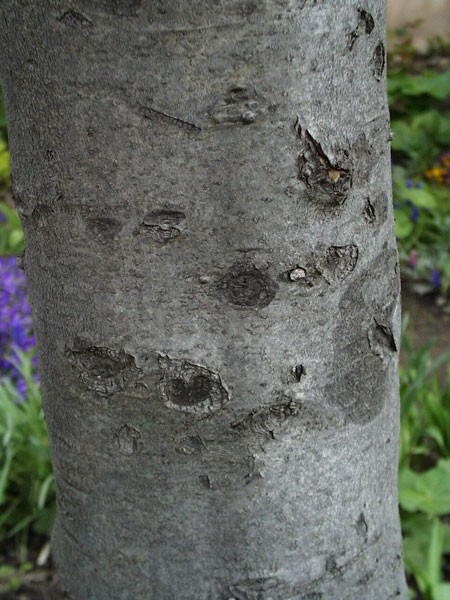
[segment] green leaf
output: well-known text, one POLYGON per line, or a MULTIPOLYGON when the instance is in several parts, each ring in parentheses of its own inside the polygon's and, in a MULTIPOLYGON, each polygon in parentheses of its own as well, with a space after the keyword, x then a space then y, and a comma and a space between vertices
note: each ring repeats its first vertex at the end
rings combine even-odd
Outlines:
POLYGON ((416 76, 409 76, 405 79, 402 91, 404 95, 414 96, 423 95, 428 95, 440 100, 444 100, 450 93, 450 67, 445 71, 440 73, 428 71, 416 76))
POLYGON ((37 505, 38 509, 42 510, 45 506, 49 490, 53 483, 53 475, 51 472, 43 482, 40 487, 37 505))
POLYGON ((414 225, 409 216, 404 213, 405 212, 397 211, 395 213, 395 231, 397 239, 402 239, 408 237, 412 232, 414 228, 414 225))
POLYGON ((450 255, 446 260, 443 265, 443 270, 446 277, 450 279, 450 255))
POLYGON ((19 247, 23 244, 24 240, 24 235, 22 231, 20 230, 14 230, 10 233, 9 238, 9 245, 14 249, 19 247))
POLYGON ((429 582, 433 585, 439 583, 441 576, 441 570, 443 543, 443 532, 438 519, 434 519, 432 524, 427 563, 427 573, 429 582))
POLYGON ((403 469, 400 473, 399 478, 399 496, 400 506, 405 510, 411 512, 420 511, 430 515, 442 515, 450 513, 450 459, 441 459, 435 467, 423 473, 417 473, 407 468, 403 469))
POLYGON ((410 200, 415 205, 420 208, 427 208, 432 209, 436 208, 437 204, 435 198, 431 192, 425 189, 420 190, 418 189, 412 189, 408 190, 405 185, 405 188, 401 187, 398 193, 405 199, 406 198, 410 200))
POLYGON ((56 515, 56 506, 52 504, 41 511, 34 522, 32 528, 34 532, 40 535, 50 536, 53 526, 56 515))
POLYGON ((450 583, 439 582, 440 583, 433 585, 431 589, 432 596, 432 600, 450 600, 450 583))
POLYGON ((446 149, 450 135, 450 120, 447 113, 433 109, 429 109, 407 118, 392 118, 391 127, 394 133, 394 138, 391 145, 394 154, 399 152, 410 157, 412 163, 409 167, 418 173, 431 166, 441 150, 446 149))
POLYGON ((0 181, 7 183, 9 182, 10 174, 10 158, 6 143, 1 141, 0 142, 0 181))
POLYGON ((427 71, 417 75, 413 75, 400 71, 391 73, 388 79, 388 92, 391 102, 400 99, 404 96, 430 96, 438 100, 444 100, 450 93, 450 68, 443 72, 439 73, 431 71, 427 71))

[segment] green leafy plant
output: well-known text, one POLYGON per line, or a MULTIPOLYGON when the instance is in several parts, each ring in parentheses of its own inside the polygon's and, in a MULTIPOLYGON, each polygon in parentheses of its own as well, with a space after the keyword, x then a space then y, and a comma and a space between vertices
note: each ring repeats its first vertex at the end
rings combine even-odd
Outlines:
POLYGON ((401 510, 402 519, 404 559, 406 571, 412 575, 422 598, 426 600, 448 600, 450 592, 450 584, 443 581, 442 568, 445 555, 450 554, 450 526, 437 517, 424 514, 419 512, 411 513, 401 510))
POLYGON ((7 592, 17 592, 22 588, 23 578, 33 567, 32 563, 26 561, 17 568, 11 565, 0 565, 0 590, 7 592))
POLYGON ((23 399, 9 378, 3 378, 0 382, 0 539, 14 538, 19 547, 19 554, 24 558, 30 532, 46 536, 50 534, 56 510, 54 484, 47 431, 41 404, 40 384, 35 380, 31 356, 21 353, 20 369, 26 383, 26 395, 23 399))
POLYGON ((10 165, 7 134, 6 119, 2 96, 0 91, 0 188, 8 189, 10 186, 10 165))
POLYGON ((6 117, 3 99, 2 93, 0 88, 0 141, 2 141, 6 142, 7 140, 7 130, 6 117))
POLYGON ((396 229, 403 275, 413 280, 419 293, 438 292, 446 295, 450 289, 450 258, 448 250, 450 246, 450 155, 448 151, 450 136, 450 115, 447 99, 450 95, 450 67, 441 72, 424 70, 420 73, 410 73, 403 65, 390 70, 388 80, 388 90, 394 137, 392 141, 393 169, 393 186, 396 229))
POLYGON ((419 471, 436 463, 438 458, 450 458, 450 383, 448 377, 445 386, 439 379, 438 372, 442 367, 449 364, 450 358, 450 352, 444 353, 434 360, 430 359, 430 350, 433 345, 432 340, 422 346, 419 350, 415 351, 406 332, 409 325, 409 318, 405 316, 402 327, 402 352, 407 356, 407 366, 400 369, 401 422, 400 469, 409 468, 419 471))
POLYGON ((450 352, 444 354, 433 361, 430 357, 431 341, 415 352, 406 333, 409 321, 405 317, 402 330, 402 348, 407 357, 407 366, 400 368, 401 421, 401 440, 399 474, 399 500, 404 538, 404 553, 405 567, 424 600, 448 600, 450 596, 450 584, 443 581, 442 571, 446 555, 450 553, 450 527, 445 520, 450 513, 450 384, 449 380, 450 352), (447 380, 445 384, 441 382, 437 372, 447 365, 447 380))
POLYGON ((8 146, 6 141, 0 140, 0 185, 10 187, 10 164, 8 146))
POLYGON ((16 212, 7 204, 3 202, 0 202, 0 256, 20 255, 24 249, 24 236, 20 220, 16 212))

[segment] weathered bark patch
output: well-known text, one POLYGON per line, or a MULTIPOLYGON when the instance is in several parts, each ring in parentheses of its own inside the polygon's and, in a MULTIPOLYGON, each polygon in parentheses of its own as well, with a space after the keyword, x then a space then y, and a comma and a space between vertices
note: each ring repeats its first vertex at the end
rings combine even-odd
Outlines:
POLYGON ((114 239, 120 232, 122 228, 122 223, 115 218, 107 217, 99 217, 91 217, 86 220, 86 224, 89 230, 99 239, 103 241, 108 241, 114 239))
POLYGON ((175 447, 175 451, 180 454, 187 455, 200 455, 205 445, 199 435, 198 435, 187 436, 180 438, 177 442, 175 447))
POLYGON ((270 304, 275 297, 278 286, 267 274, 259 270, 254 264, 234 264, 220 281, 218 285, 219 292, 232 304, 239 307, 258 308, 264 307, 270 304))
POLYGON ((328 285, 322 273, 319 265, 319 261, 315 257, 311 257, 300 264, 302 266, 297 265, 291 268, 287 271, 280 274, 279 278, 282 282, 290 284, 292 288, 294 288, 297 294, 304 296, 315 294, 322 292, 323 288, 328 285))
POLYGON ((233 600, 259 600, 265 598, 280 598, 289 591, 288 585, 284 582, 275 577, 260 577, 241 581, 236 583, 230 587, 230 593, 232 594, 233 600))
POLYGON ((378 355, 383 356, 387 353, 397 352, 397 345, 391 327, 374 319, 373 324, 369 332, 369 343, 372 350, 378 355))
POLYGON ((384 44, 380 41, 376 47, 373 53, 372 60, 372 67, 374 76, 377 80, 381 80, 384 71, 385 65, 385 49, 384 44))
POLYGON ((37 204, 33 210, 30 217, 33 226, 41 228, 45 228, 50 226, 49 221, 53 218, 55 214, 55 210, 50 206, 46 204, 37 204))
POLYGON ((229 399, 229 395, 222 382, 219 374, 203 366, 195 364, 185 360, 173 359, 166 355, 158 355, 158 361, 161 372, 161 380, 158 384, 158 395, 166 407, 179 411, 194 414, 209 413, 219 410, 229 399))
POLYGON ((327 276, 335 280, 342 280, 349 276, 348 275, 354 271, 358 260, 358 247, 352 243, 351 245, 341 246, 331 246, 327 248, 325 259, 324 270, 327 276))
POLYGON ((289 280, 294 282, 297 281, 301 281, 305 279, 307 275, 306 269, 302 267, 298 266, 297 266, 287 272, 287 276, 289 280))
POLYGON ((291 285, 300 295, 306 295, 322 293, 325 287, 338 284, 349 276, 355 269, 358 263, 359 249, 355 244, 350 244, 343 246, 333 246, 325 247, 321 246, 312 254, 303 261, 284 272, 279 277, 280 280, 291 285))
POLYGON ((142 372, 136 365, 134 357, 126 353, 122 350, 117 351, 106 347, 96 347, 92 346, 76 350, 68 350, 67 355, 70 361, 79 374, 80 379, 87 388, 96 392, 102 395, 111 395, 125 388, 131 381, 135 380, 141 376, 142 372))
POLYGON ((347 48, 351 51, 357 39, 363 34, 370 35, 374 28, 374 20, 371 14, 363 9, 358 9, 359 17, 358 23, 356 27, 347 37, 347 48))
POLYGON ((138 452, 142 444, 141 437, 142 439, 141 433, 135 428, 129 425, 125 424, 118 429, 115 436, 117 445, 120 453, 127 455, 131 455, 138 452))
POLYGON ((373 420, 380 412, 389 393, 389 378, 387 373, 397 349, 392 323, 396 305, 398 290, 398 278, 393 267, 396 263, 396 253, 385 248, 381 254, 371 262, 369 267, 357 277, 353 284, 343 295, 339 304, 339 318, 333 334, 334 346, 334 358, 330 383, 326 386, 327 400, 341 409, 348 421, 359 424, 365 424, 373 420), (392 270, 392 276, 387 280, 386 273, 392 270))
POLYGON ((81 13, 73 10, 67 10, 59 19, 59 21, 66 26, 74 28, 84 28, 92 26, 92 21, 87 17, 81 13))
POLYGON ((186 217, 184 212, 176 210, 167 209, 163 209, 150 212, 146 214, 140 227, 139 232, 150 237, 155 243, 163 245, 177 237, 182 233, 182 223, 186 217))
MULTIPOLYGON (((362 424, 368 423, 376 417, 383 407, 386 391, 386 367, 377 355, 372 354, 367 338, 367 330, 355 320, 352 331, 345 330, 346 341, 344 348, 337 340, 336 354, 345 353, 346 359, 344 363, 335 358, 334 367, 335 376, 333 383, 327 386, 328 400, 341 408, 346 418, 351 422, 362 424)), ((345 335, 343 329, 341 335, 345 335)))
POLYGON ((389 200, 386 194, 379 194, 373 198, 365 198, 364 203, 363 210, 363 214, 364 218, 369 225, 374 225, 376 224, 380 225, 385 222, 387 216, 387 212, 389 200))
POLYGON ((251 84, 238 84, 229 88, 226 94, 215 103, 210 112, 211 118, 216 124, 250 124, 256 121, 257 117, 264 112, 264 105, 263 101, 251 84))
POLYGON ((277 402, 270 405, 261 407, 250 412, 243 418, 230 424, 231 428, 240 433, 245 434, 249 434, 268 439, 276 439, 277 434, 286 427, 295 421, 295 426, 307 431, 316 430, 321 430, 336 425, 333 415, 323 413, 318 409, 287 397, 283 397, 277 402))
POLYGON ((371 225, 375 223, 376 219, 376 213, 375 208, 371 201, 370 202, 370 198, 366 198, 364 202, 364 217, 367 222, 371 225))
POLYGON ((305 367, 301 364, 299 364, 292 368, 292 374, 295 380, 295 381, 300 382, 305 374, 306 376, 306 371, 305 367))
POLYGON ((363 512, 361 512, 356 522, 356 523, 355 527, 358 534, 359 535, 365 539, 367 539, 368 531, 368 525, 365 516, 363 512))

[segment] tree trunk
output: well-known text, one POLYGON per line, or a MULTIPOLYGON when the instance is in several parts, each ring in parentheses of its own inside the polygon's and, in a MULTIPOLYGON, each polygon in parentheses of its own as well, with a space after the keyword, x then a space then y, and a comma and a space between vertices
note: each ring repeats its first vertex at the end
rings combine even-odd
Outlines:
POLYGON ((396 486, 398 431, 399 276, 391 206, 388 111, 385 88, 384 1, 262 0, 3 0, 0 7, 2 71, 8 113, 15 199, 24 224, 27 246, 25 263, 36 331, 46 413, 52 445, 59 509, 52 542, 61 577, 73 600, 266 600, 407 598, 402 565, 396 486))

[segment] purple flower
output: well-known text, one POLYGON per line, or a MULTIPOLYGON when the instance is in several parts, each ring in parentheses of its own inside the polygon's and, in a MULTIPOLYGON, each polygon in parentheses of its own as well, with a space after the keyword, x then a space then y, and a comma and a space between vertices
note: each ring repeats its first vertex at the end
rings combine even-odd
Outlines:
MULTIPOLYGON (((19 361, 19 353, 34 350, 35 341, 32 329, 31 312, 27 297, 25 274, 20 270, 14 257, 0 257, 0 376, 7 376, 11 378, 20 394, 24 397, 26 385, 18 367, 19 361)), ((33 356, 33 365, 37 368, 37 362, 33 356)))
POLYGON ((7 222, 7 218, 5 214, 4 213, 0 213, 0 223, 4 223, 7 222))
POLYGON ((416 188, 419 189, 423 189, 424 187, 424 183, 421 181, 420 181, 416 184, 416 188))
POLYGON ((441 279, 440 274, 438 270, 433 270, 431 277, 431 282, 433 286, 435 289, 439 289, 441 285, 441 279))
POLYGON ((406 185, 407 189, 412 189, 413 187, 413 181, 410 179, 406 179, 406 185))
POLYGON ((419 209, 417 206, 413 206, 411 210, 411 219, 413 223, 417 223, 419 216, 419 209))

